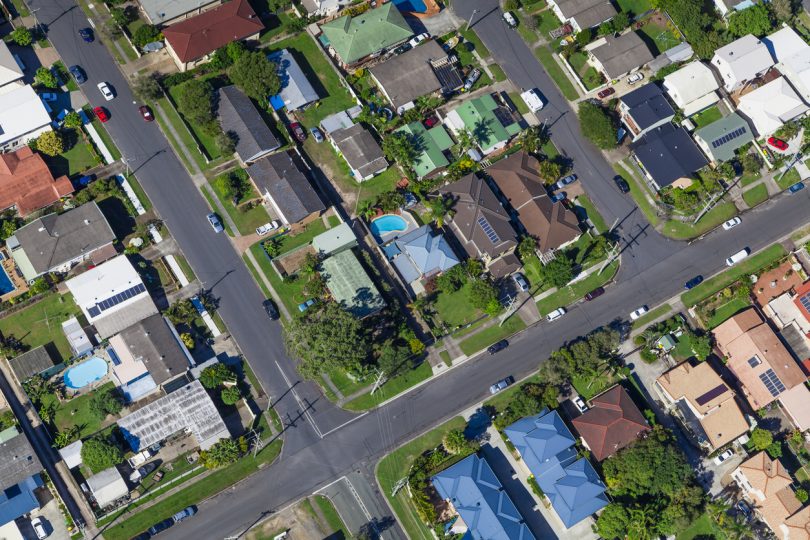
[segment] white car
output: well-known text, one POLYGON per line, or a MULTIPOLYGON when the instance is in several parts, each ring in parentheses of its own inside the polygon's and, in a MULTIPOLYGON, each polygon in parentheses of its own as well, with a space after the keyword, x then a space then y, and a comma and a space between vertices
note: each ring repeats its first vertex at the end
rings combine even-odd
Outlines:
POLYGON ((723 223, 722 226, 724 230, 729 230, 735 227, 741 223, 741 218, 739 217, 735 217, 723 223))
POLYGON ((105 82, 100 82, 97 86, 99 90, 107 101, 113 100, 115 96, 110 86, 105 82))
POLYGON ((727 449, 726 451, 720 454, 713 459, 714 463, 718 465, 730 458, 730 457, 734 455, 734 453, 732 449, 727 449))
POLYGON ((260 236, 263 236, 274 230, 278 229, 279 225, 278 221, 274 220, 269 223, 264 224, 256 229, 256 233, 260 236))
POLYGON ((514 28, 517 26, 517 21, 513 15, 509 11, 505 11, 503 14, 503 18, 509 27, 514 28))
POLYGON ((746 247, 726 259, 726 265, 730 267, 741 261, 746 258, 750 255, 750 249, 746 247))
POLYGON ((220 233, 223 232, 224 228, 218 216, 214 213, 209 213, 206 217, 208 221, 216 233, 220 233))
POLYGON ((580 412, 581 413, 585 413, 588 409, 588 408, 581 396, 577 396, 572 399, 572 400, 575 405, 580 412))
POLYGON ((429 33, 421 33, 410 40, 408 43, 411 47, 415 47, 430 37, 429 33))
POLYGON ((548 322, 552 322, 562 317, 566 312, 565 308, 560 307, 553 311, 548 314, 547 317, 548 322))
POLYGON ((539 92, 535 89, 531 89, 521 93, 521 98, 526 104, 532 112, 536 112, 542 109, 545 104, 539 92))
POLYGON ((30 523, 37 537, 37 539, 41 540, 47 538, 49 535, 45 527, 45 523, 41 517, 35 517, 30 523))
POLYGON ((644 74, 640 72, 636 72, 632 74, 627 78, 627 83, 632 85, 644 79, 644 74))
POLYGON ((630 314, 630 319, 634 321, 639 319, 642 316, 648 312, 648 308, 646 305, 638 308, 632 312, 630 314))

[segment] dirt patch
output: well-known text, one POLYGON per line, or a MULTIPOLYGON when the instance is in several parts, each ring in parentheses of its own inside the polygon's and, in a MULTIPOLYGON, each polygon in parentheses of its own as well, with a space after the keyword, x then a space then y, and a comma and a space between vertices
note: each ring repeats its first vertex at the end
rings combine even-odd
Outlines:
POLYGON ((314 248, 310 245, 305 245, 307 246, 285 255, 283 257, 275 259, 275 263, 279 266, 283 273, 287 275, 292 275, 296 273, 300 267, 306 255, 310 253, 315 254, 314 248))
POLYGON ((320 540, 324 539, 324 533, 319 526, 314 516, 306 511, 303 506, 300 504, 282 511, 250 531, 246 536, 246 540, 270 540, 278 534, 287 531, 286 540, 320 540))

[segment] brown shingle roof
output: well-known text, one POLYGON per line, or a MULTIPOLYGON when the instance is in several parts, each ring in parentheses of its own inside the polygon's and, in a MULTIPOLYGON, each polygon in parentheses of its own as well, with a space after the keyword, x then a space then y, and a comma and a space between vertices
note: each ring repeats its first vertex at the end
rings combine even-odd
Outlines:
POLYGON ((0 209, 6 209, 15 206, 19 214, 23 217, 31 212, 51 205, 74 191, 73 186, 66 175, 55 179, 49 170, 42 157, 26 146, 12 153, 0 154, 0 209))
POLYGON ((628 445, 649 428, 643 415, 623 387, 617 385, 591 400, 591 408, 583 414, 572 421, 575 427, 597 460, 601 461, 628 445))
POLYGON ((196 60, 233 41, 244 39, 261 31, 265 27, 249 4, 247 0, 234 0, 219 7, 173 25, 163 30, 163 35, 182 62, 188 62, 196 60))

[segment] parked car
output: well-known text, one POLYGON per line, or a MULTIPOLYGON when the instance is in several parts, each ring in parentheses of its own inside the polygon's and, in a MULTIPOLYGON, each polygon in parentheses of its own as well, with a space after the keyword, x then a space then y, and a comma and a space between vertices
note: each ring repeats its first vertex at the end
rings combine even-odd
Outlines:
POLYGON ((309 131, 316 143, 320 143, 324 141, 324 137, 322 133, 318 127, 311 127, 309 131))
POLYGON ((566 192, 558 192, 554 194, 550 197, 550 198, 553 203, 556 203, 565 200, 566 196, 567 196, 566 192))
POLYGON ((154 121, 154 117, 150 107, 146 105, 139 106, 139 111, 142 117, 145 121, 150 122, 154 121))
POLYGON ((193 506, 189 506, 173 515, 172 518, 176 524, 190 517, 194 516, 197 512, 197 507, 192 505, 193 506))
POLYGON ((134 483, 138 483, 149 474, 155 471, 158 465, 158 462, 152 462, 144 465, 140 467, 131 473, 129 478, 130 482, 134 483))
POLYGON ((206 216, 209 222, 216 233, 221 233, 224 229, 224 228, 218 216, 214 213, 211 213, 206 216))
POLYGON ((279 221, 274 220, 270 222, 260 226, 256 228, 256 232, 259 236, 263 236, 274 230, 278 229, 279 225, 279 221))
POLYGON ((562 317, 566 312, 565 308, 561 307, 560 307, 549 313, 546 318, 548 322, 552 322, 562 317))
POLYGON ((644 74, 640 72, 636 72, 632 74, 627 78, 627 83, 632 85, 644 79, 644 74))
POLYGON ((435 114, 432 114, 423 120, 423 124, 426 129, 429 129, 433 127, 439 123, 439 119, 438 118, 435 114))
POLYGON ((742 514, 745 518, 746 522, 751 520, 753 516, 752 510, 746 501, 740 500, 734 506, 735 509, 742 514))
POLYGON ((686 290, 689 290, 700 284, 703 280, 704 279, 702 275, 698 275, 686 282, 684 286, 686 290))
POLYGON ((78 65, 73 65, 69 67, 69 71, 74 77, 78 84, 82 84, 87 81, 87 77, 82 68, 78 65))
POLYGON ((772 147, 778 150, 783 152, 788 149, 788 144, 784 141, 778 138, 772 136, 767 139, 767 144, 772 147))
POLYGON ((174 525, 175 521, 171 518, 167 518, 151 526, 147 531, 150 535, 150 537, 158 534, 166 530, 174 525))
POLYGON ((725 230, 729 230, 735 227, 741 223, 741 218, 737 216, 735 217, 730 219, 722 224, 722 228, 725 230))
POLYGON ((129 540, 150 540, 152 536, 149 532, 145 531, 129 540))
POLYGON ((98 106, 93 109, 94 114, 100 122, 105 123, 109 120, 109 116, 106 110, 102 107, 98 106))
POLYGON ((42 99, 49 102, 55 102, 58 98, 56 93, 50 92, 46 92, 41 94, 40 93, 41 100, 42 99))
POLYGON ((497 342, 488 347, 487 351, 488 351, 490 355, 496 354, 498 352, 508 347, 509 343, 508 341, 504 339, 497 342))
POLYGON ((597 96, 598 98, 603 99, 615 93, 615 89, 611 87, 608 87, 598 92, 597 96))
POLYGON ((726 259, 726 266, 732 266, 749 256, 750 253, 750 249, 746 247, 726 259))
POLYGON ((270 319, 275 320, 279 318, 279 313, 273 301, 269 299, 263 301, 262 305, 265 311, 270 318, 270 319))
POLYGON ((411 39, 408 43, 411 47, 415 47, 430 37, 429 33, 424 32, 418 35, 411 39))
POLYGON ((511 375, 505 378, 490 386, 489 390, 491 394, 495 394, 506 388, 510 385, 514 383, 514 379, 511 375))
POLYGON ((156 454, 155 453, 148 448, 134 455, 128 459, 129 466, 134 469, 145 463, 152 457, 156 454))
POLYGON ((289 123, 289 130, 293 137, 297 140, 302 143, 306 140, 306 133, 300 123, 296 122, 289 123))
POLYGON ((585 295, 585 299, 586 301, 590 301, 604 294, 606 290, 602 287, 598 287, 585 295))
POLYGON ((94 34, 92 28, 82 28, 78 31, 80 36, 85 42, 90 43, 94 41, 94 34))
POLYGON ((107 102, 113 100, 115 96, 110 86, 105 82, 99 82, 97 87, 107 102))
POLYGON ((632 312, 630 314, 630 319, 634 321, 637 320, 649 311, 647 306, 643 305, 632 312))
POLYGON ((40 517, 35 517, 30 523, 37 537, 37 539, 42 540, 48 537, 49 533, 47 531, 44 520, 40 517))
POLYGON ((575 405, 581 414, 588 410, 588 408, 581 396, 577 395, 572 400, 572 401, 575 405))
POLYGON ((725 451, 714 458, 714 463, 718 465, 730 458, 730 457, 734 455, 734 454, 733 450, 729 448, 725 451))
POLYGON ((297 305, 298 308, 300 312, 304 312, 305 311, 315 303, 315 299, 309 299, 304 302, 297 305))
POLYGON ((524 275, 518 272, 512 275, 512 279, 520 291, 525 292, 529 291, 529 285, 524 275))
POLYGON ((408 51, 413 48, 412 47, 409 43, 405 43, 394 49, 394 53, 398 55, 408 51))
POLYGON ((533 88, 533 89, 528 90, 521 93, 521 98, 526 104, 532 112, 536 112, 542 109, 545 104, 543 99, 541 95, 538 90, 533 88))
POLYGON ((515 28, 517 25, 517 21, 513 14, 509 11, 504 11, 502 15, 502 17, 504 21, 510 28, 515 28))
POLYGON ((467 92, 471 90, 471 89, 480 77, 481 75, 481 70, 475 67, 469 74, 466 79, 463 87, 463 91, 467 92))
POLYGON ((630 187, 627 181, 620 175, 616 175, 614 178, 614 182, 622 193, 626 194, 630 192, 630 187))
POLYGON ((788 190, 789 193, 794 194, 800 191, 805 188, 805 184, 802 182, 797 182, 789 187, 788 190))
POLYGON ((577 180, 577 174, 571 174, 564 177, 558 181, 557 181, 555 185, 555 189, 561 189, 577 180))

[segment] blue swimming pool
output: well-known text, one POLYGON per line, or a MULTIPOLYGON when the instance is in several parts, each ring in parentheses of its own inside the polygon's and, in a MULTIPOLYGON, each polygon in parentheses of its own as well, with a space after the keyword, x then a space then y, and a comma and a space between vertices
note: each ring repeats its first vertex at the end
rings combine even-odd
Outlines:
POLYGON ((104 377, 108 371, 108 364, 103 358, 97 357, 92 357, 66 370, 64 374, 64 380, 66 387, 73 389, 78 389, 88 385, 104 377))
POLYGON ((406 231, 408 227, 408 224, 406 220, 400 216, 392 214, 387 214, 375 219, 371 222, 370 227, 373 233, 379 238, 388 233, 406 231))
POLYGON ((6 271, 0 266, 0 295, 6 294, 15 290, 16 288, 13 284, 6 271))
POLYGON ((425 13, 427 10, 425 3, 421 0, 393 0, 393 2, 400 11, 404 12, 408 12, 425 13))

